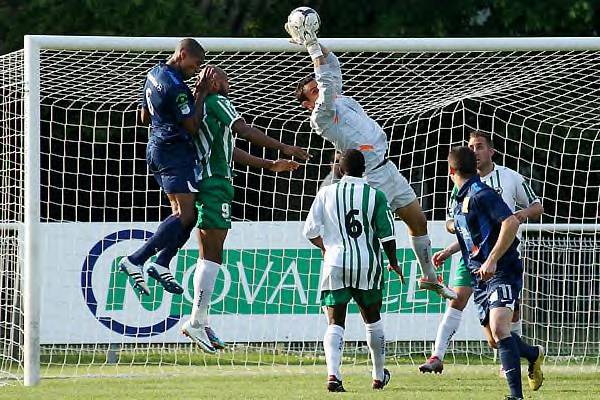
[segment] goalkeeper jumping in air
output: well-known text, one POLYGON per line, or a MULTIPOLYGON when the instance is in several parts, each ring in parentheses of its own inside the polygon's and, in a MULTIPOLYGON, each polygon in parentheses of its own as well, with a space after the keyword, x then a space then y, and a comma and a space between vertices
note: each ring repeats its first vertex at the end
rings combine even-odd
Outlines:
POLYGON ((311 111, 310 124, 317 134, 334 144, 337 151, 356 149, 363 153, 366 163, 365 176, 369 185, 383 192, 386 196, 392 211, 407 224, 411 244, 420 265, 423 275, 419 282, 419 288, 435 291, 444 298, 455 299, 457 294, 446 286, 436 274, 431 255, 431 243, 427 230, 427 222, 413 190, 394 164, 386 158, 387 148, 387 139, 385 133, 379 124, 368 116, 358 102, 352 98, 342 94, 342 76, 339 62, 334 53, 330 51, 318 42, 317 33, 320 23, 318 16, 314 10, 304 7, 292 11, 285 27, 293 43, 305 46, 314 64, 315 76, 301 79, 294 94, 304 107, 311 111))

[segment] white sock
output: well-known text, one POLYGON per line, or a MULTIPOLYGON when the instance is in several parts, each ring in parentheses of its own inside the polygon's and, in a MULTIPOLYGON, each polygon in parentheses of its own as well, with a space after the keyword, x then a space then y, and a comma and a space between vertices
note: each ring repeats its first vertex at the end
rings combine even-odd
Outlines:
POLYGON ((203 259, 198 259, 194 275, 194 301, 190 318, 192 326, 196 328, 200 326, 208 326, 208 311, 216 279, 220 266, 220 265, 211 261, 203 259))
POLYGON ((459 328, 463 312, 448 306, 437 332, 434 353, 431 355, 443 360, 450 341, 457 330, 459 328))
POLYGON ((384 378, 385 347, 385 339, 383 322, 381 319, 376 322, 369 324, 365 324, 366 330, 366 335, 368 347, 369 347, 373 363, 372 378, 383 382, 384 378))
POLYGON ((520 318, 518 321, 511 324, 511 331, 515 333, 520 337, 522 336, 522 321, 520 318))
POLYGON ((328 326, 323 341, 328 375, 334 375, 337 379, 342 380, 341 375, 340 368, 343 346, 344 340, 343 338, 345 329, 338 325, 333 324, 328 326))
POLYGON ((434 266, 432 262, 432 255, 431 242, 429 237, 426 233, 426 235, 416 237, 414 236, 409 236, 409 240, 419 263, 423 275, 426 279, 430 281, 437 282, 437 275, 434 266))

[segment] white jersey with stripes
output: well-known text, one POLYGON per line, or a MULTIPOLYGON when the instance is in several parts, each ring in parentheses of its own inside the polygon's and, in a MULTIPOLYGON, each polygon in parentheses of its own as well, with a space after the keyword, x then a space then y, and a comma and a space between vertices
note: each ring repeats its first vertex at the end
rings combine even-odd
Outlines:
MULTIPOLYGON (((491 172, 484 176, 479 177, 483 182, 500 194, 506 204, 514 213, 517 208, 526 208, 535 203, 539 203, 540 201, 527 182, 518 172, 506 167, 494 164, 491 172)), ((448 209, 448 219, 452 219, 453 215, 452 211, 456 203, 456 194, 458 190, 456 185, 451 194, 448 209)))
POLYGON ((380 242, 395 240, 393 217, 384 193, 369 186, 364 178, 345 176, 337 183, 322 188, 315 198, 304 226, 304 234, 309 240, 321 236, 325 248, 324 269, 341 269, 340 279, 330 284, 327 290, 335 290, 345 287, 352 287, 365 290, 383 287, 383 263, 380 242))

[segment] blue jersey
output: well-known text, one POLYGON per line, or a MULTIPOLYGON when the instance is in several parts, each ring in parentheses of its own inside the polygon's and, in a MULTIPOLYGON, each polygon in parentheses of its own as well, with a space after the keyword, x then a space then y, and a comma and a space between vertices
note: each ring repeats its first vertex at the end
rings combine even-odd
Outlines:
POLYGON ((191 141, 191 135, 181 126, 181 121, 194 115, 195 111, 193 95, 178 71, 165 63, 159 63, 148 72, 144 86, 141 105, 149 111, 151 118, 151 136, 159 143, 187 142, 191 141))
MULTIPOLYGON (((513 214, 498 193, 480 180, 479 176, 475 176, 467 181, 460 189, 456 196, 456 204, 454 208, 454 218, 456 233, 461 248, 463 260, 472 274, 485 262, 496 243, 500 232, 502 222, 513 214)), ((516 237, 505 254, 498 260, 497 265, 496 275, 517 276, 522 275, 522 265, 518 249, 519 241, 516 237)))

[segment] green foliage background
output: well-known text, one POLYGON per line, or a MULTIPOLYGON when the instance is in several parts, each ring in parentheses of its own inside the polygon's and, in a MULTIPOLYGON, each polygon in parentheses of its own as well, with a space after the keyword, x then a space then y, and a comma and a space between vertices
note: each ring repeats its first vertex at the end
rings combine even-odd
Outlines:
POLYGON ((296 6, 307 5, 317 9, 323 20, 322 37, 385 37, 552 36, 588 36, 597 34, 600 23, 600 0, 371 0, 367 2, 359 0, 324 0, 302 1, 256 0, 200 0, 184 1, 162 0, 0 0, 0 54, 22 48, 24 34, 113 35, 134 36, 223 36, 284 37, 282 25, 289 11, 296 6))

